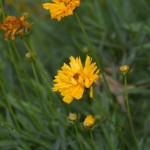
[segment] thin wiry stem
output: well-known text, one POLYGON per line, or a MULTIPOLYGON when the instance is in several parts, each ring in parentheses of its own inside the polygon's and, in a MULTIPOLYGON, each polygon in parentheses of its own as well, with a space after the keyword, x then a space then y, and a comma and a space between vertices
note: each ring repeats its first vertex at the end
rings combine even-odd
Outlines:
POLYGON ((137 150, 139 149, 136 136, 133 123, 132 119, 131 112, 129 104, 128 94, 127 87, 127 78, 125 74, 124 79, 125 93, 125 97, 127 109, 128 117, 131 128, 132 134, 135 141, 136 147, 137 150))
POLYGON ((83 150, 83 147, 80 139, 78 130, 76 124, 74 124, 75 131, 77 136, 78 144, 79 144, 80 150, 83 150))
POLYGON ((103 78, 104 84, 104 85, 108 93, 108 94, 113 101, 113 98, 108 85, 106 78, 104 74, 101 60, 103 59, 99 58, 98 58, 93 47, 92 43, 91 43, 89 38, 82 23, 81 22, 79 17, 77 13, 75 13, 76 18, 79 25, 81 29, 81 31, 82 31, 84 36, 91 51, 96 61, 98 66, 101 70, 102 80, 103 78))
POLYGON ((93 149, 95 150, 96 149, 95 146, 93 135, 92 130, 90 130, 90 136, 92 143, 93 149))

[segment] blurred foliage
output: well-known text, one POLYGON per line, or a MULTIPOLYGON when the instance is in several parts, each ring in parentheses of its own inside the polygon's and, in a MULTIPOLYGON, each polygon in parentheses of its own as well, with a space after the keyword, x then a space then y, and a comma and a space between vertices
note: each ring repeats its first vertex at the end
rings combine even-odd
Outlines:
MULTIPOLYGON (((33 23, 31 31, 22 38, 17 37, 15 41, 10 40, 5 42, 4 38, 4 34, 0 32, 0 110, 0 149, 5 150, 67 150, 75 150, 79 149, 78 138, 82 144, 84 149, 89 150, 93 149, 91 140, 89 130, 83 128, 82 122, 87 114, 100 115, 102 119, 97 119, 96 126, 93 131, 93 135, 95 144, 95 149, 100 149, 105 150, 109 149, 114 150, 120 149, 121 150, 135 149, 130 127, 128 121, 126 113, 122 111, 113 93, 113 103, 111 97, 103 86, 102 81, 94 86, 94 97, 99 102, 92 101, 86 93, 82 101, 75 101, 69 105, 62 102, 62 97, 58 94, 52 92, 51 88, 53 84, 52 80, 64 62, 68 63, 70 56, 80 56, 84 61, 87 54, 94 57, 76 19, 75 15, 63 18, 60 22, 50 19, 49 12, 44 10, 41 4, 50 1, 46 0, 1 0, 0 13, 0 20, 2 21, 4 17, 10 15, 19 17, 24 13, 30 14, 26 21, 33 23), (79 124, 76 124, 79 132, 79 137, 75 133, 74 126, 67 121, 67 116, 71 111, 80 114, 79 124), (30 51, 35 53, 35 60, 29 61, 25 58, 25 54, 30 51)), ((150 0, 145 0, 81 0, 81 5, 75 11, 78 15, 92 43, 97 57, 102 63, 101 71, 107 68, 111 68, 111 73, 106 71, 105 74, 109 74, 113 79, 123 84, 123 80, 116 68, 125 64, 131 66, 132 70, 128 77, 128 83, 135 87, 128 90, 132 116, 140 149, 147 150, 150 148, 150 102, 149 104, 150 94, 149 90, 150 84, 150 14, 150 0)))

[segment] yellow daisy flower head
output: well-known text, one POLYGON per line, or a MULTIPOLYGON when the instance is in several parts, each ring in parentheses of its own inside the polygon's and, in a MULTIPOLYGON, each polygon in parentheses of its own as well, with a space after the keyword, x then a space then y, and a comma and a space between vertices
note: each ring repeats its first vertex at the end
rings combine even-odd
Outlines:
POLYGON ((89 128, 90 128, 95 124, 95 120, 93 116, 92 115, 88 115, 88 117, 87 115, 83 123, 84 127, 89 128))
POLYGON ((69 15, 73 15, 73 13, 74 9, 80 5, 80 0, 52 0, 53 3, 45 3, 42 5, 44 9, 49 10, 51 15, 52 20, 54 18, 56 18, 59 22, 61 19, 61 18, 69 15))
POLYGON ((52 90, 54 91, 58 91, 60 92, 63 97, 64 95, 63 101, 69 104, 74 98, 79 100, 80 99, 82 98, 84 90, 84 84, 82 76, 83 68, 80 57, 74 58, 72 55, 70 58, 70 65, 68 65, 64 63, 63 67, 58 72, 58 74, 55 78, 54 82, 56 82, 52 90))
POLYGON ((90 97, 93 97, 93 90, 92 85, 98 78, 99 69, 98 71, 97 68, 96 63, 91 63, 92 59, 88 56, 87 56, 85 61, 85 65, 84 69, 80 58, 80 57, 75 58, 72 56, 71 55, 69 65, 65 64, 65 62, 61 69, 61 70, 58 71, 58 75, 56 75, 54 81, 55 83, 53 88, 52 89, 53 91, 57 91, 60 92, 63 97, 63 101, 69 104, 70 103, 75 99, 79 100, 80 99, 83 97, 84 89, 86 88, 90 88, 90 97))

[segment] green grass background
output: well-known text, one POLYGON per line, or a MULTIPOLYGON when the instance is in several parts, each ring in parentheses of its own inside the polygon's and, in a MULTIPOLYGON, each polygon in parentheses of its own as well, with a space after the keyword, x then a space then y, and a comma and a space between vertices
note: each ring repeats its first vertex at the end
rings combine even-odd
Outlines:
MULTIPOLYGON (((137 149, 135 145, 126 112, 122 111, 113 93, 109 93, 108 89, 103 86, 94 85, 94 97, 97 102, 90 99, 87 92, 81 101, 75 101, 69 105, 63 102, 60 95, 51 91, 54 77, 64 62, 68 64, 70 56, 80 56, 84 63, 87 54, 93 57, 93 61, 102 62, 101 70, 108 68, 112 69, 111 77, 119 82, 123 84, 123 79, 116 69, 120 66, 126 64, 131 66, 132 70, 127 79, 130 85, 134 85, 134 89, 128 90, 129 94, 129 101, 138 145, 140 150, 150 150, 150 93, 149 89, 150 85, 150 14, 150 0, 81 0, 81 5, 75 11, 78 15, 89 38, 96 53, 91 52, 85 36, 82 32, 75 15, 66 17, 59 22, 54 19, 50 19, 49 12, 42 8, 41 4, 50 1, 42 0, 15 0, 8 5, 8 0, 1 1, 0 12, 0 20, 2 21, 4 16, 12 15, 20 17, 26 11, 29 15, 27 21, 33 23, 31 30, 24 38, 17 37, 15 41, 4 41, 4 34, 0 32, 0 150, 74 150, 81 149, 80 144, 84 150, 98 149, 105 150, 132 150, 137 149), (82 122, 87 114, 95 116, 99 115, 103 118, 96 121, 96 126, 92 132, 94 140, 94 146, 93 146, 89 130, 84 128, 82 122), (68 112, 75 112, 79 114, 80 118, 76 126, 78 130, 78 135, 73 125, 67 121, 68 112), (36 55, 35 61, 29 61, 25 59, 25 54, 30 51, 34 52, 36 55), (96 61, 95 53, 98 59, 96 61)), ((102 85, 103 79, 100 80, 102 85)))

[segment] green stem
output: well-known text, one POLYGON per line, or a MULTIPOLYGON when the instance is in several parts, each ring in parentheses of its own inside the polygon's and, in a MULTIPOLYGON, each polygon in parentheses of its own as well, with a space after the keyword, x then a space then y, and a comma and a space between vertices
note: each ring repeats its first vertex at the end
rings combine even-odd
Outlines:
MULTIPOLYGON (((39 59, 38 56, 35 60, 35 64, 37 67, 40 73, 42 73, 42 75, 46 78, 44 79, 48 79, 47 80, 51 87, 52 87, 52 82, 47 74, 44 70, 42 64, 41 64, 39 59)), ((25 41, 23 42, 26 49, 30 52, 32 48, 32 50, 36 55, 36 51, 35 51, 31 41, 30 42, 29 41, 30 45, 29 47, 28 45, 25 41)))
POLYGON ((7 94, 3 86, 1 86, 2 91, 6 99, 7 104, 8 108, 9 111, 14 121, 16 126, 17 126, 18 129, 20 129, 19 123, 17 118, 13 110, 12 106, 9 101, 7 97, 7 94))
POLYGON ((133 123, 130 109, 128 97, 127 84, 127 78, 125 74, 124 78, 125 92, 125 97, 127 109, 128 117, 131 128, 132 134, 135 141, 136 146, 137 150, 139 149, 136 136, 133 123))
POLYGON ((92 130, 90 130, 90 136, 92 143, 92 145, 94 150, 97 149, 95 147, 93 135, 92 130))
POLYGON ((81 143, 79 134, 76 124, 74 124, 75 131, 77 136, 77 140, 80 148, 80 150, 84 150, 83 149, 82 143, 81 143))
POLYGON ((5 17, 5 13, 3 5, 3 1, 1 0, 0 1, 1 12, 4 20, 5 17))
POLYGON ((16 55, 21 63, 22 61, 22 59, 18 51, 14 42, 10 41, 10 43, 9 43, 13 50, 15 50, 16 55))
POLYGON ((5 122, 0 122, 0 126, 4 127, 8 129, 15 130, 14 126, 11 125, 5 122))
MULTIPOLYGON (((116 124, 112 119, 110 115, 104 108, 101 102, 97 100, 97 99, 93 97, 93 99, 96 104, 96 105, 98 108, 99 109, 102 111, 104 117, 105 115, 106 118, 109 122, 115 129, 117 133, 118 137, 121 141, 122 145, 126 144, 125 143, 123 137, 122 133, 123 135, 121 128, 118 128, 118 126, 116 126, 116 124)), ((104 134, 106 141, 108 144, 110 149, 112 149, 112 147, 109 141, 108 139, 107 141, 107 137, 105 132, 102 126, 101 127, 102 131, 104 134)), ((119 121, 118 123, 120 124, 119 121)))
POLYGON ((113 148, 109 138, 107 135, 108 135, 102 125, 100 126, 105 139, 107 144, 108 144, 109 149, 112 150, 113 150, 113 148))
MULTIPOLYGON (((40 85, 36 71, 37 68, 37 71, 41 77, 41 78, 44 82, 44 83, 46 87, 47 85, 48 91, 51 86, 52 88, 52 83, 46 72, 45 72, 43 67, 41 63, 40 62, 39 58, 37 57, 33 60, 35 61, 30 63, 32 63, 32 67, 33 73, 37 83, 38 84, 40 85)), ((28 52, 31 52, 31 48, 33 53, 34 52, 35 55, 36 53, 36 51, 35 51, 31 41, 29 38, 29 41, 25 42, 27 41, 23 41, 23 43, 28 52)), ((45 101, 45 105, 43 101, 41 103, 43 107, 43 109, 47 110, 46 109, 48 105, 49 108, 51 104, 48 102, 48 99, 42 99, 45 101)), ((53 94, 52 96, 51 92, 49 92, 49 95, 51 99, 54 99, 53 94)), ((55 113, 54 107, 53 109, 50 110, 53 112, 54 115, 55 113)), ((41 91, 41 87, 39 87, 40 89, 41 91)), ((37 92, 36 93, 37 95, 37 92)))
POLYGON ((92 43, 91 43, 89 38, 82 23, 81 22, 79 17, 77 13, 75 13, 76 18, 79 25, 83 33, 83 35, 84 35, 90 49, 93 54, 94 57, 96 61, 98 66, 101 70, 102 80, 103 78, 104 84, 104 85, 108 93, 108 94, 113 101, 113 98, 110 90, 105 76, 103 71, 102 62, 101 60, 103 59, 99 58, 98 60, 98 58, 93 47, 92 43))
POLYGON ((35 67, 32 61, 31 64, 34 76, 37 83, 38 84, 39 84, 39 80, 37 75, 35 67))
POLYGON ((101 108, 99 109, 103 112, 106 117, 115 128, 116 126, 116 125, 111 119, 110 114, 108 114, 106 110, 104 108, 101 102, 97 100, 97 99, 93 97, 92 99, 93 99, 96 104, 96 106, 99 108, 97 109, 101 108))
MULTIPOLYGON (((101 70, 102 66, 101 61, 99 62, 96 54, 92 44, 90 41, 89 37, 88 36, 82 23, 81 22, 79 17, 77 13, 75 13, 76 18, 78 23, 80 27, 82 32, 83 32, 83 36, 84 35, 88 45, 95 58, 97 62, 97 64, 100 68, 101 70)), ((100 58, 100 60, 101 60, 101 59, 100 58)))
MULTIPOLYGON (((35 66, 33 62, 30 63, 32 63, 31 66, 32 64, 32 68, 35 79, 36 82, 40 91, 42 91, 39 79, 38 78, 38 77, 35 66)), ((41 106, 43 110, 46 114, 49 119, 49 116, 47 108, 46 103, 43 102, 43 100, 40 100, 41 106)), ((37 91, 36 92, 37 97, 39 95, 37 91)))
MULTIPOLYGON (((8 42, 8 46, 11 58, 10 56, 10 59, 12 62, 16 71, 16 73, 18 77, 18 79, 22 88, 25 95, 25 97, 28 97, 28 95, 25 87, 22 81, 21 79, 20 81, 20 77, 19 79, 20 75, 19 70, 18 69, 16 60, 14 55, 12 51, 13 50, 13 46, 12 48, 10 42, 8 42)), ((20 62, 21 62, 21 61, 20 60, 20 62)), ((30 98, 27 98, 28 99, 30 98)))

